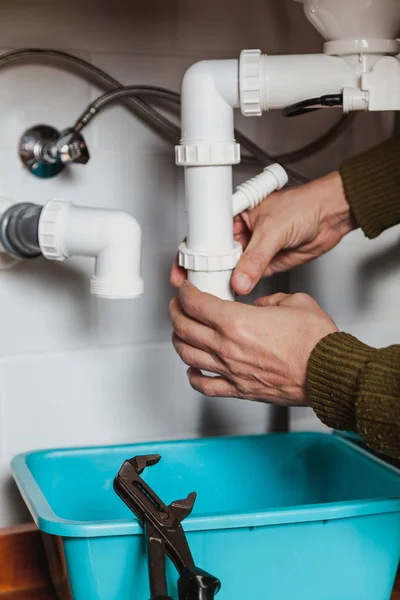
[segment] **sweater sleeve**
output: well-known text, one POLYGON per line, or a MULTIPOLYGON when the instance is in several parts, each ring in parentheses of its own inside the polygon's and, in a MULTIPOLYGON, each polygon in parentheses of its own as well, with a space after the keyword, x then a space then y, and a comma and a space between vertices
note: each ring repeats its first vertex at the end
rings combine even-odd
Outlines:
MULTIPOLYGON (((309 360, 307 382, 310 402, 320 420, 331 428, 357 431, 369 447, 377 452, 400 458, 400 345, 392 346, 378 350, 364 344, 346 333, 334 333, 324 338, 314 349, 309 360)), ((358 224, 368 238, 375 238, 385 230, 400 223, 400 137, 396 136, 361 154, 346 160, 340 168, 345 194, 358 224)))
POLYGON ((368 238, 374 238, 390 227, 400 223, 400 136, 396 136, 369 150, 345 161, 340 168, 340 172, 344 187, 345 194, 351 206, 355 219, 368 238))
POLYGON ((400 458, 400 344, 377 350, 364 344, 349 334, 343 333, 332 333, 319 342, 312 352, 308 367, 308 390, 310 403, 319 418, 328 426, 335 429, 350 430, 358 432, 370 448, 377 452, 400 458))

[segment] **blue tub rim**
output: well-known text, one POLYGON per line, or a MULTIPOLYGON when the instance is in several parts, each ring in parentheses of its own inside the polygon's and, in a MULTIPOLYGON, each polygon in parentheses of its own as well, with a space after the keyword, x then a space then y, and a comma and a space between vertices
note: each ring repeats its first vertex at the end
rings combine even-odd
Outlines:
MULTIPOLYGON (((64 519, 57 516, 49 504, 27 465, 27 461, 30 456, 83 451, 88 453, 108 449, 119 449, 155 444, 159 447, 173 443, 198 443, 199 439, 206 439, 210 444, 219 441, 222 437, 211 437, 149 442, 145 441, 119 445, 61 448, 37 450, 20 454, 14 457, 11 463, 12 474, 22 496, 37 526, 42 532, 62 537, 79 538, 106 537, 128 535, 142 535, 142 530, 136 518, 107 521, 77 521, 64 519)), ((400 497, 391 497, 295 506, 254 511, 191 516, 184 521, 184 531, 204 531, 247 528, 334 520, 388 513, 400 511, 400 497)), ((347 447, 349 451, 363 456, 365 460, 378 464, 384 469, 393 473, 400 477, 400 473, 397 469, 343 438, 329 433, 311 432, 292 432, 288 434, 268 434, 233 436, 224 437, 237 440, 250 438, 255 439, 273 435, 308 436, 329 438, 331 443, 347 447)))

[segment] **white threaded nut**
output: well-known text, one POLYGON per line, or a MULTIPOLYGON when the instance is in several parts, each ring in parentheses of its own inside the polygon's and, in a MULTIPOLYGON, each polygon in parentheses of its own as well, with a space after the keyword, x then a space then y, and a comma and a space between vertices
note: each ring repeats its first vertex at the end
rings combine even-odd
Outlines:
POLYGON ((263 108, 262 103, 261 81, 262 63, 262 54, 260 49, 251 49, 241 51, 239 66, 239 78, 240 100, 241 111, 244 116, 261 116, 263 108))
POLYGON ((70 256, 65 252, 62 246, 59 233, 60 223, 62 223, 65 212, 73 205, 68 201, 53 199, 48 202, 44 206, 40 217, 38 233, 39 245, 43 256, 49 260, 62 261, 70 256))

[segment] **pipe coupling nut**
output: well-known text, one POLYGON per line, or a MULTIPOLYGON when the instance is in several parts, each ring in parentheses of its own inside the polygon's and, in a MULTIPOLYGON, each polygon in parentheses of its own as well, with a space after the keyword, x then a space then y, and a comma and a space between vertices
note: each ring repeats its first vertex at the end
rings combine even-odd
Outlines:
POLYGON ((239 164, 241 159, 240 152, 240 145, 234 141, 222 143, 183 143, 175 148, 176 162, 177 166, 218 166, 239 164))
POLYGON ((39 243, 43 256, 49 260, 62 261, 68 258, 62 247, 60 240, 63 239, 59 232, 64 220, 63 216, 65 211, 73 204, 71 202, 62 200, 51 200, 44 206, 39 223, 38 233, 39 243))
POLYGON ((263 63, 261 50, 243 50, 240 55, 239 70, 240 105, 242 114, 249 117, 261 116, 263 111, 262 86, 262 65, 263 63))
POLYGON ((242 254, 242 247, 240 243, 235 242, 233 247, 229 252, 219 254, 196 251, 188 248, 187 244, 184 241, 179 247, 179 265, 188 270, 193 271, 214 272, 231 270, 235 268, 242 254))

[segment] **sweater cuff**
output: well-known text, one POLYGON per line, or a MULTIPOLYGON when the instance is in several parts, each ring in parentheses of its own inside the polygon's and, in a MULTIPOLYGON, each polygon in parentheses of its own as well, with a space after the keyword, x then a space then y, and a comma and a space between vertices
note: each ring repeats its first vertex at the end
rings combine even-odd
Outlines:
POLYGON ((361 154, 348 159, 340 166, 340 172, 344 187, 346 197, 351 207, 357 222, 368 238, 375 238, 388 228, 400 223, 400 136, 396 136, 361 154))
POLYGON ((349 334, 337 332, 327 336, 320 341, 314 349, 309 360, 307 378, 309 401, 319 419, 327 426, 334 429, 356 431, 356 417, 355 396, 359 374, 376 350, 364 344, 349 334))

